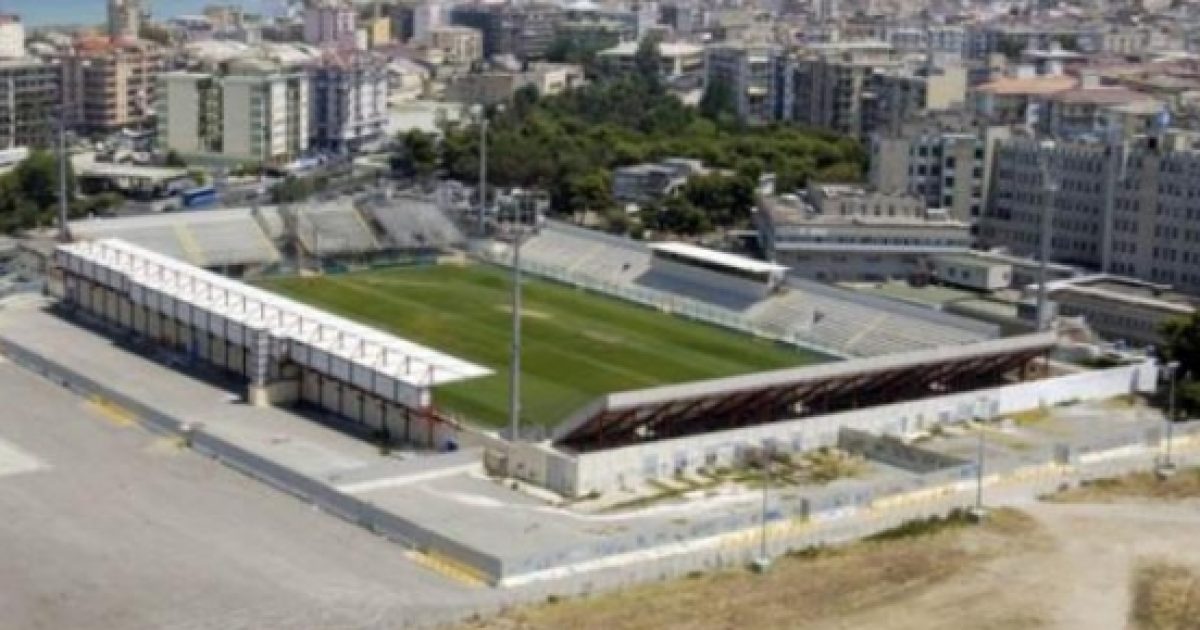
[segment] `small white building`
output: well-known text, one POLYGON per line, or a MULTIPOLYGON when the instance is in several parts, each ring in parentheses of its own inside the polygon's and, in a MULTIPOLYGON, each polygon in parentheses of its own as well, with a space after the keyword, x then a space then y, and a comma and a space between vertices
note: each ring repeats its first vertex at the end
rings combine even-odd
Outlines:
POLYGON ((25 30, 19 16, 10 14, 2 14, 0 18, 0 58, 18 58, 26 56, 25 45, 25 30))

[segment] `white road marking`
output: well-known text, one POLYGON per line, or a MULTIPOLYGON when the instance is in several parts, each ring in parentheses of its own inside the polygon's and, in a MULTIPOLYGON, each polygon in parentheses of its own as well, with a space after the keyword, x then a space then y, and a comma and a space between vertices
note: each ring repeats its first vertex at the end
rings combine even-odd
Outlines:
POLYGON ((4 440, 0 440, 0 477, 4 477, 14 475, 32 472, 48 468, 47 464, 31 454, 4 440))

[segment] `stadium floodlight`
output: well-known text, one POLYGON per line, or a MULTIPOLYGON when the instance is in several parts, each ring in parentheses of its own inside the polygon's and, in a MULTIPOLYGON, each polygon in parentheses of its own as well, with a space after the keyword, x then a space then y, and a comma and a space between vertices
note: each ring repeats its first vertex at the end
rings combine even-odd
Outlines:
POLYGON ((1052 161, 1057 145, 1053 140, 1044 140, 1038 144, 1039 163, 1044 194, 1044 200, 1039 232, 1039 270, 1037 302, 1037 328, 1039 332, 1046 331, 1050 325, 1048 290, 1048 259, 1051 253, 1053 217, 1059 186, 1052 168, 1052 161))

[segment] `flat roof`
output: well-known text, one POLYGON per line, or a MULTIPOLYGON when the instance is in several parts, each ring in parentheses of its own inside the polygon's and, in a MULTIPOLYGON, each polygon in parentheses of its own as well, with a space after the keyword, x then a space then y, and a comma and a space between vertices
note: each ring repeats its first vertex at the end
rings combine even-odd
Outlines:
POLYGON ((1200 299, 1175 291, 1167 285, 1159 285, 1126 277, 1107 275, 1098 275, 1081 278, 1070 279, 1048 284, 1047 288, 1050 293, 1072 292, 1129 304, 1133 304, 1177 312, 1183 314, 1191 314, 1200 304, 1200 299))
POLYGON ((187 169, 179 168, 144 166, 80 160, 74 160, 73 164, 80 176, 103 177, 142 179, 156 181, 168 181, 174 179, 180 179, 188 176, 187 169))
POLYGON ((267 330, 278 337, 313 348, 416 388, 424 388, 489 375, 491 370, 387 333, 117 239, 104 239, 60 245, 57 251, 125 276, 138 285, 159 292, 204 311, 210 312, 254 330, 267 330))
POLYGON ((710 264, 752 273, 786 272, 789 267, 778 264, 680 242, 658 242, 649 244, 651 250, 710 264))

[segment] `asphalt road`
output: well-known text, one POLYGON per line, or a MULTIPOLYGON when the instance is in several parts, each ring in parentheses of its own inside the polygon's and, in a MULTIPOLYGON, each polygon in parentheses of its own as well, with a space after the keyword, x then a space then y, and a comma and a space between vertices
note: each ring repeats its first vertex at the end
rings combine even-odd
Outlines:
POLYGON ((496 596, 492 589, 468 587, 414 564, 394 545, 145 431, 121 416, 96 407, 0 358, 0 595, 0 627, 10 630, 33 628, 187 628, 394 628, 456 616, 461 609, 496 596))

